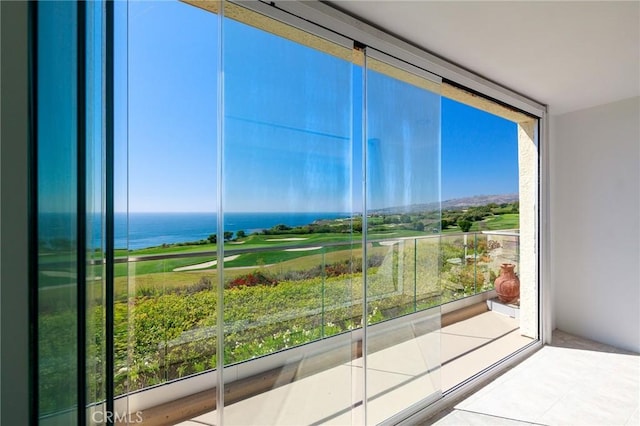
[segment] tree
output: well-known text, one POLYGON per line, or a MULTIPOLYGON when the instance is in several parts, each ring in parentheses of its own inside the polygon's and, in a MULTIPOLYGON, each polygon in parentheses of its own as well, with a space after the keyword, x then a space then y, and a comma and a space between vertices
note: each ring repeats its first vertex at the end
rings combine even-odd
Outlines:
POLYGON ((217 236, 216 234, 212 234, 208 236, 207 240, 212 244, 216 244, 217 242, 217 236))
POLYGON ((463 220, 460 220, 457 222, 459 227, 462 231, 463 232, 469 232, 470 229, 472 225, 472 222, 468 220, 463 220))
POLYGON ((417 222, 416 222, 414 226, 416 231, 420 231, 420 232, 424 231, 425 227, 424 223, 419 221, 417 222))
POLYGON ((238 230, 236 233, 236 237, 238 238, 242 238, 246 237, 246 234, 244 230, 238 230))
POLYGON ((224 240, 226 241, 230 240, 233 236, 233 232, 231 231, 224 231, 224 240))

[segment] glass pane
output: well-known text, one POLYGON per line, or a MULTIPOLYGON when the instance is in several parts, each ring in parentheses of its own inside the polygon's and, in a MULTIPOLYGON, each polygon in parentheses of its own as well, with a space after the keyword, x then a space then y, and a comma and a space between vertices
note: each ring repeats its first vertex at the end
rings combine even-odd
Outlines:
MULTIPOLYGON (((442 233, 441 282, 443 293, 444 312, 441 344, 443 390, 454 387, 531 342, 536 335, 537 325, 537 302, 536 293, 534 211, 535 191, 531 172, 536 169, 537 155, 530 151, 532 140, 522 133, 523 123, 518 124, 488 112, 463 103, 470 100, 462 97, 463 102, 442 98, 442 233), (515 281, 509 280, 511 297, 500 299, 498 285, 504 264, 519 278, 522 297, 518 300, 515 281), (521 212, 520 205, 526 206, 521 212)), ((456 96, 456 91, 449 91, 450 96, 456 96)))
POLYGON ((38 200, 38 347, 38 414, 42 422, 73 425, 77 423, 77 384, 78 370, 77 347, 77 288, 78 284, 77 265, 77 139, 77 5, 71 2, 38 2, 37 62, 37 92, 38 200))
POLYGON ((87 424, 101 424, 102 412, 98 415, 98 410, 106 396, 106 368, 105 314, 106 310, 105 299, 105 233, 104 210, 105 206, 103 153, 104 149, 104 111, 104 3, 100 1, 86 3, 86 144, 86 237, 86 305, 85 309, 86 323, 86 400, 88 405, 87 424))
POLYGON ((114 20, 113 61, 114 70, 113 93, 114 125, 113 155, 114 159, 113 170, 113 212, 106 212, 112 215, 114 259, 113 272, 114 279, 112 299, 113 329, 113 371, 109 371, 113 380, 113 393, 116 399, 114 409, 119 413, 127 413, 126 398, 117 399, 129 389, 126 379, 128 368, 128 307, 126 303, 127 295, 127 277, 128 243, 128 223, 126 214, 128 207, 128 112, 128 57, 127 53, 128 35, 128 2, 114 2, 113 7, 114 20))
POLYGON ((367 401, 367 424, 379 423, 440 392, 440 352, 439 343, 440 313, 440 289, 438 277, 440 204, 440 104, 439 85, 418 75, 396 67, 385 61, 385 56, 367 49, 366 68, 366 165, 367 187, 366 193, 367 241, 366 296, 367 317, 365 365, 367 401))
MULTIPOLYGON (((124 64, 115 90, 121 96, 115 107, 122 127, 116 128, 115 259, 115 397, 126 395, 116 407, 135 421, 141 410, 164 406, 173 401, 215 386, 211 371, 216 367, 216 240, 217 183, 218 17, 210 12, 180 1, 132 1, 125 5, 126 11, 118 20, 125 27, 116 32, 116 64, 124 64), (195 376, 204 376, 187 386, 177 380, 195 376)), ((182 420, 183 412, 172 411, 168 421, 182 420)), ((215 398, 207 402, 213 407, 215 398)))
MULTIPOLYGON (((361 280, 362 252, 352 241, 361 238, 353 229, 352 188, 352 75, 351 50, 289 27, 285 31, 287 38, 225 17, 224 22, 224 155, 223 174, 225 254, 224 275, 225 397, 224 424, 278 424, 351 423, 352 389, 357 367, 351 364, 353 355, 351 330, 360 326, 361 311, 355 303, 361 280)), ((225 13, 274 32, 282 24, 232 5, 225 5, 225 13)))
POLYGON ((468 247, 465 246, 465 240, 468 238, 466 234, 444 234, 441 238, 441 265, 440 274, 442 293, 442 302, 445 303, 460 299, 473 294, 475 285, 475 279, 472 268, 467 265, 468 247))

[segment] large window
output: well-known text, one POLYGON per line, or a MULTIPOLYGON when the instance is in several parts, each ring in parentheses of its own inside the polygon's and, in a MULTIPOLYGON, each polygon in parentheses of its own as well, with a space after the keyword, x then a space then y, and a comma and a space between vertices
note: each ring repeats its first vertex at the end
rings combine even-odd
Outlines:
POLYGON ((38 59, 62 76, 86 56, 85 66, 75 69, 64 99, 46 79, 38 80, 43 110, 49 97, 70 105, 66 134, 42 118, 39 152, 40 229, 40 415, 55 420, 61 411, 82 423, 99 424, 110 417, 176 423, 190 419, 209 424, 365 424, 400 420, 442 397, 445 391, 502 358, 506 353, 459 375, 449 373, 458 359, 505 336, 493 329, 469 344, 463 332, 442 328, 488 313, 475 329, 490 327, 490 314, 520 311, 520 320, 501 321, 515 334, 528 336, 514 345, 520 348, 537 338, 537 279, 535 273, 535 121, 524 114, 490 102, 447 83, 428 70, 263 3, 241 6, 233 2, 115 2, 113 28, 101 2, 84 7, 39 6, 42 43, 48 50, 72 44, 81 50, 56 61, 43 52, 38 59), (501 263, 513 264, 522 281, 522 303, 492 305, 501 263), (62 8, 72 22, 86 21, 82 42, 50 38, 46 19, 61 20, 62 8), (473 195, 488 189, 512 197, 456 206, 453 186, 473 195), (65 342, 56 340, 62 329, 74 329, 65 342), (497 174, 491 157, 499 154, 503 170, 497 174), (88 408, 85 414, 73 406, 77 401, 88 408), (68 176, 56 173, 61 168, 75 171, 68 176))
POLYGON ((115 302, 121 324, 116 326, 116 393, 123 394, 189 376, 211 387, 224 382, 224 420, 231 423, 318 422, 368 416, 377 423, 403 409, 390 401, 402 375, 425 391, 404 402, 408 406, 439 390, 437 341, 439 294, 438 270, 440 110, 439 79, 425 71, 368 49, 356 49, 352 40, 327 32, 302 30, 226 2, 224 19, 212 4, 205 10, 183 3, 162 4, 130 3, 128 13, 128 91, 120 107, 127 110, 128 183, 123 212, 115 215, 128 223, 128 234, 121 240, 119 288, 129 290, 115 302), (254 405, 269 408, 269 416, 262 410, 250 411, 233 402, 247 398, 246 384, 251 382, 263 399, 254 405), (299 392, 299 402, 268 389, 291 387, 306 389, 311 382, 323 405, 299 392), (391 343, 405 343, 416 362, 404 371, 401 359, 391 359, 391 343), (430 313, 391 324, 386 322, 426 309, 430 313), (216 82, 216 57, 221 61, 224 79, 216 82), (289 407, 301 405, 310 408, 297 413, 289 407))

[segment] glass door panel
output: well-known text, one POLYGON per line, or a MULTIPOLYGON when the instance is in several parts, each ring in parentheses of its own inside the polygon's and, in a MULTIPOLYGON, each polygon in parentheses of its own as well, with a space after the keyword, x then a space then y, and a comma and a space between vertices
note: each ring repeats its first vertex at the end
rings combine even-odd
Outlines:
POLYGON ((85 152, 86 164, 84 189, 86 194, 86 273, 85 292, 86 304, 84 312, 86 319, 86 332, 84 338, 86 358, 86 421, 88 425, 102 424, 106 395, 106 355, 107 347, 105 327, 107 305, 106 296, 105 252, 106 246, 105 223, 105 167, 103 155, 105 148, 105 99, 104 90, 105 78, 103 57, 105 53, 104 21, 105 2, 101 1, 86 2, 86 55, 85 59, 86 69, 85 93, 86 99, 86 135, 85 152))
POLYGON ((224 99, 223 173, 224 247, 224 424, 352 424, 353 386, 357 367, 352 365, 355 348, 353 331, 360 326, 361 309, 357 302, 362 278, 362 249, 356 242, 362 237, 353 230, 352 181, 352 52, 349 40, 328 40, 232 4, 225 3, 223 27, 224 99))
POLYGON ((438 276, 440 209, 440 109, 439 78, 374 50, 367 48, 365 63, 365 102, 366 228, 366 304, 365 357, 367 424, 377 424, 412 407, 424 406, 425 402, 440 395, 440 349, 439 345, 440 311, 440 290, 438 276))
MULTIPOLYGON (((218 16, 188 3, 176 1, 131 1, 127 3, 116 2, 117 25, 115 43, 116 80, 115 201, 115 265, 114 278, 115 362, 114 381, 117 411, 135 420, 141 411, 146 416, 174 401, 215 386, 216 348, 216 299, 217 265, 216 216, 218 208, 217 175, 218 91, 218 16)), ((180 414, 173 411, 168 420, 175 421, 180 414)))

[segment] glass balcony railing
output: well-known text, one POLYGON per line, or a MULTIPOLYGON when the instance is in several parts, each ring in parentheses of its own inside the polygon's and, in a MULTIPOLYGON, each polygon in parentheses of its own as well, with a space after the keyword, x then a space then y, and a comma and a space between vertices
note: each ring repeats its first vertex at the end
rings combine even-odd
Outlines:
POLYGON ((516 273, 518 273, 519 257, 519 234, 515 231, 488 231, 464 233, 446 234, 441 235, 441 268, 440 275, 442 295, 442 304, 487 291, 493 290, 495 279, 499 276, 501 264, 506 263, 514 264, 516 273))
MULTIPOLYGON (((230 242, 225 243, 224 278, 224 365, 236 364, 361 328, 363 320, 363 267, 367 273, 367 319, 369 326, 491 290, 503 262, 518 265, 519 237, 517 232, 492 231, 372 240, 367 245, 365 264, 361 244, 338 242, 309 245, 280 239, 265 247, 243 248, 230 242)), ((121 395, 214 369, 217 365, 217 304, 219 276, 214 251, 196 251, 170 254, 139 254, 118 258, 116 266, 115 339, 115 375, 116 395, 121 395)), ((102 313, 97 310, 93 313, 97 322, 102 313)))

